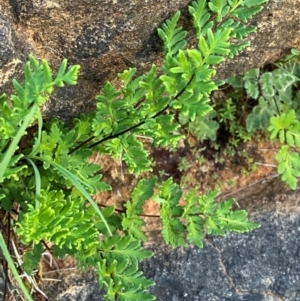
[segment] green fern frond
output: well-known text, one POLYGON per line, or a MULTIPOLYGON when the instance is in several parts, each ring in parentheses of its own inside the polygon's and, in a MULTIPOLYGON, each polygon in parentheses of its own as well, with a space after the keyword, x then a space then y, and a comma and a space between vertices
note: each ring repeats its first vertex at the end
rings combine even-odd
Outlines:
POLYGON ((240 19, 245 23, 252 19, 253 17, 261 11, 262 11, 263 7, 264 6, 252 6, 250 7, 240 7, 236 9, 232 12, 232 15, 240 19))
POLYGON ((31 204, 28 205, 29 209, 27 213, 23 214, 18 224, 17 232, 21 239, 25 244, 33 242, 37 244, 42 240, 52 242, 60 248, 65 248, 74 252, 80 251, 85 254, 94 254, 99 243, 97 240, 98 232, 91 221, 96 218, 93 211, 84 209, 85 205, 83 200, 78 198, 73 200, 69 197, 66 197, 62 191, 46 191, 42 190, 40 196, 38 208, 34 208, 31 204))
POLYGON ((230 46, 229 40, 231 35, 232 29, 233 28, 229 28, 222 30, 218 30, 214 33, 210 28, 207 32, 207 36, 208 44, 203 36, 201 36, 200 35, 198 47, 199 45, 199 50, 202 51, 203 55, 207 57, 211 54, 226 55, 228 55, 230 52, 229 48, 230 46))
POLYGON ((127 201, 125 205, 126 209, 126 213, 122 215, 122 222, 123 230, 137 239, 144 241, 146 240, 146 236, 141 229, 146 223, 141 219, 140 215, 143 214, 143 206, 148 199, 153 196, 156 179, 157 178, 153 177, 149 179, 144 179, 140 181, 136 186, 131 194, 131 200, 127 201))
POLYGON ((246 126, 248 131, 251 132, 258 129, 264 129, 268 126, 270 122, 270 118, 276 113, 276 108, 272 107, 263 97, 259 97, 259 105, 255 106, 251 113, 248 116, 246 122, 246 126))
MULTIPOLYGON (((129 172, 136 174, 151 170, 151 159, 141 140, 146 137, 156 146, 174 148, 182 137, 177 118, 202 126, 206 122, 205 136, 215 137, 216 127, 209 114, 213 111, 209 95, 222 83, 213 79, 217 66, 227 58, 236 55, 249 44, 243 41, 255 28, 242 25, 259 11, 264 0, 215 0, 207 1, 197 0, 188 7, 197 33, 198 45, 195 49, 185 49, 187 32, 178 26, 180 12, 164 23, 158 33, 164 44, 165 56, 163 64, 159 70, 154 64, 147 74, 139 76, 135 68, 130 68, 118 75, 122 85, 118 88, 109 82, 105 84, 97 98, 97 109, 74 120, 74 128, 70 129, 57 120, 43 124, 40 108, 49 97, 54 88, 76 84, 79 66, 73 66, 67 69, 67 59, 62 62, 55 78, 46 60, 41 63, 31 55, 25 67, 25 84, 13 81, 16 92, 8 101, 5 94, 0 96, 0 179, 0 207, 10 211, 16 201, 22 209, 16 224, 18 236, 24 244, 30 244, 32 248, 25 254, 23 269, 30 273, 40 258, 42 250, 41 239, 53 243, 54 254, 60 256, 71 254, 83 268, 98 266, 99 282, 106 292, 105 299, 115 301, 152 300, 156 298, 146 291, 154 283, 144 277, 138 269, 139 262, 152 256, 152 252, 143 249, 140 242, 146 239, 142 229, 145 224, 141 217, 146 200, 151 197, 159 204, 163 238, 173 247, 189 243, 202 247, 205 234, 225 235, 229 231, 244 232, 257 228, 257 224, 249 222, 245 210, 232 211, 234 200, 216 203, 217 191, 208 192, 202 196, 198 196, 195 188, 184 199, 182 190, 170 179, 160 184, 158 193, 154 194, 156 178, 141 180, 133 191, 123 214, 119 214, 113 206, 102 209, 89 195, 111 188, 101 180, 101 167, 89 162, 94 146, 98 152, 124 161, 129 172), (29 146, 21 146, 20 140, 26 129, 35 120, 39 121, 37 135, 28 139, 29 146)), ((261 84, 264 98, 268 100, 273 97, 275 106, 285 113, 288 107, 286 100, 298 76, 294 73, 292 78, 287 71, 285 75, 272 73, 261 78, 246 78, 254 95, 256 85, 261 84)), ((300 171, 297 154, 286 151, 278 157, 281 165, 279 170, 285 180, 293 187, 300 171)), ((286 142, 291 147, 300 147, 299 125, 294 115, 291 122, 272 134, 286 142)), ((271 126, 281 126, 274 121, 271 126)))
POLYGON ((205 35, 208 29, 213 27, 214 22, 210 20, 211 15, 208 10, 207 7, 207 1, 194 1, 191 3, 193 4, 188 7, 190 15, 192 16, 193 20, 193 25, 195 28, 197 32, 197 37, 201 34, 205 35))
POLYGON ((38 243, 40 244, 35 244, 32 249, 29 250, 24 254, 23 259, 23 263, 21 266, 22 270, 26 272, 28 275, 32 275, 33 271, 37 268, 42 257, 42 254, 44 250, 42 243, 38 243))
POLYGON ((257 99, 259 94, 258 81, 258 69, 252 69, 248 71, 247 71, 244 76, 244 86, 248 95, 254 99, 257 99))
POLYGON ((173 183, 172 179, 170 178, 159 186, 160 192, 158 195, 154 195, 153 199, 161 205, 160 211, 160 215, 162 222, 163 227, 162 234, 166 243, 171 244, 172 247, 178 246, 182 246, 186 244, 184 240, 183 233, 185 228, 179 219, 179 216, 183 213, 183 208, 179 205, 179 201, 182 195, 182 192, 179 188, 177 184, 173 183))
POLYGON ((267 130, 271 133, 270 137, 272 140, 278 137, 281 143, 285 143, 290 146, 292 147, 296 146, 296 147, 300 148, 300 122, 297 120, 296 115, 294 110, 291 110, 287 113, 283 113, 279 116, 273 116, 270 120, 270 125, 267 130))
POLYGON ((142 274, 140 271, 139 273, 137 263, 130 266, 128 265, 128 261, 124 260, 120 262, 116 260, 112 259, 105 259, 98 263, 98 268, 99 282, 101 286, 106 288, 107 293, 105 296, 108 301, 120 300, 125 301, 144 300, 146 301, 151 300, 155 300, 154 296, 146 292, 145 288, 147 288, 154 285, 154 282, 145 278, 142 274))
MULTIPOLYGON (((211 112, 204 116, 205 117, 199 116, 197 116, 194 121, 190 122, 189 121, 188 128, 192 135, 193 135, 198 139, 196 140, 202 141, 206 139, 211 139, 209 140, 215 141, 216 139, 217 131, 219 127, 219 123, 215 120, 213 119, 216 115, 216 111, 211 111, 211 112)), ((180 120, 186 120, 186 117, 182 116, 180 116, 180 120)))
POLYGON ((238 55, 241 51, 245 49, 245 48, 250 46, 250 43, 248 42, 243 42, 238 44, 232 45, 229 47, 230 51, 230 53, 228 55, 231 59, 238 55))
POLYGON ((228 14, 230 10, 230 6, 228 5, 227 4, 227 0, 210 0, 212 1, 208 2, 208 5, 212 12, 216 13, 217 15, 217 22, 221 22, 223 18, 224 17, 228 14))
POLYGON ((147 101, 147 108, 145 108, 147 115, 143 114, 143 117, 151 117, 156 113, 162 110, 169 103, 170 97, 165 93, 166 89, 161 79, 157 75, 157 67, 153 64, 150 70, 139 82, 139 86, 145 89, 145 97, 147 101))
POLYGON ((163 40, 164 44, 165 53, 168 54, 172 55, 172 56, 177 54, 179 50, 184 48, 186 46, 187 42, 185 39, 187 32, 182 30, 182 27, 177 27, 177 23, 179 19, 180 15, 180 11, 178 11, 173 17, 172 19, 168 20, 163 24, 161 28, 158 29, 158 34, 162 40, 163 40))
POLYGON ((276 159, 278 163, 278 173, 282 175, 281 177, 282 181, 286 183, 291 189, 295 190, 297 187, 297 180, 300 176, 300 157, 298 153, 296 152, 290 152, 289 146, 287 145, 283 145, 280 150, 276 155, 276 159))

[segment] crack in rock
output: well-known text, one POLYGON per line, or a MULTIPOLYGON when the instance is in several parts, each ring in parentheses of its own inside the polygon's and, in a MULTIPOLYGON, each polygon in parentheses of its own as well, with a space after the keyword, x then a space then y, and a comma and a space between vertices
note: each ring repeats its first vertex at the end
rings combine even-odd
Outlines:
POLYGON ((264 296, 268 301, 289 301, 284 298, 284 297, 269 290, 264 291, 254 290, 244 290, 237 288, 235 282, 233 278, 229 273, 227 268, 223 260, 222 256, 222 252, 216 245, 213 241, 212 239, 206 239, 206 240, 217 252, 218 256, 218 260, 222 269, 224 272, 229 281, 231 286, 234 290, 236 294, 241 296, 246 295, 255 295, 260 294, 264 296), (270 296, 272 299, 267 298, 270 296))

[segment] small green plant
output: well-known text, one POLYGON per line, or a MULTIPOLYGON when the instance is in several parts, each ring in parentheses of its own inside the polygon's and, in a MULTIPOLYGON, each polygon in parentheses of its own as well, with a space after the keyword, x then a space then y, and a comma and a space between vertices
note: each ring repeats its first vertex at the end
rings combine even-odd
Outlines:
POLYGON ((190 165, 187 158, 186 157, 182 157, 180 160, 179 164, 178 165, 178 170, 182 172, 185 171, 187 171, 189 169, 190 165))
MULTIPOLYGON (((223 154, 234 155, 235 151, 232 150, 232 146, 236 147, 241 143, 253 138, 255 133, 256 138, 262 135, 269 136, 272 141, 279 141, 282 145, 276 156, 278 164, 278 173, 282 176, 282 180, 292 189, 296 189, 297 185, 297 179, 300 175, 298 150, 300 146, 299 141, 300 95, 299 89, 300 73, 300 51, 293 49, 289 55, 274 66, 273 71, 266 71, 258 69, 252 69, 248 71, 242 76, 235 76, 224 81, 231 86, 233 90, 229 93, 232 97, 223 102, 214 106, 214 110, 204 116, 196 117, 195 120, 187 123, 181 122, 188 126, 188 130, 200 141, 207 139, 214 141, 213 145, 214 149, 218 150, 220 146, 217 142, 217 133, 220 127, 226 130, 228 134, 228 143, 226 147, 223 151, 223 154), (241 115, 247 116, 245 119, 245 125, 241 123, 241 115)), ((249 174, 249 166, 253 172, 256 168, 249 154, 243 154, 244 159, 247 167, 242 173, 249 174)))
POLYGON ((245 88, 248 98, 257 100, 257 106, 256 104, 246 119, 246 127, 249 133, 259 130, 264 132, 269 135, 270 139, 279 141, 283 145, 275 157, 278 163, 278 173, 282 175, 282 180, 292 189, 296 189, 297 185, 297 179, 300 175, 300 159, 298 154, 298 150, 300 146, 300 133, 299 129, 300 105, 299 90, 298 92, 300 77, 300 62, 299 64, 300 52, 297 50, 292 50, 291 54, 276 65, 273 71, 262 72, 258 69, 251 69, 243 76, 237 76, 227 81, 237 89, 245 88))
MULTIPOLYGON (((63 60, 55 79, 46 60, 40 62, 31 55, 25 67, 25 79, 23 85, 14 79, 13 84, 17 94, 9 97, 4 94, 0 96, 0 205, 3 211, 17 213, 17 221, 12 223, 19 241, 28 251, 24 254, 22 270, 30 275, 43 254, 44 244, 51 243, 55 256, 72 255, 82 267, 96 269, 101 287, 105 289, 105 301, 155 300, 154 296, 146 291, 155 283, 145 278, 138 267, 139 262, 152 256, 152 252, 143 249, 142 244, 146 237, 142 230, 145 223, 143 219, 143 205, 150 197, 159 204, 161 222, 163 226, 162 235, 165 241, 173 247, 191 244, 202 247, 205 234, 224 236, 229 230, 241 233, 255 229, 260 225, 248 221, 247 212, 243 210, 232 211, 235 202, 232 198, 221 203, 215 201, 219 191, 209 191, 200 197, 195 189, 183 196, 181 188, 170 178, 160 184, 155 177, 145 178, 143 173, 151 171, 153 162, 137 135, 150 137, 155 147, 175 148, 182 136, 176 116, 191 123, 213 111, 209 96, 222 82, 213 81, 216 65, 236 55, 248 45, 243 39, 256 28, 247 26, 246 22, 262 9, 262 5, 266 0, 193 1, 189 9, 197 35, 198 45, 193 49, 187 49, 186 32, 177 25, 180 15, 179 11, 172 19, 166 21, 158 32, 164 44, 165 58, 160 71, 154 64, 148 73, 137 77, 135 68, 131 68, 118 75, 123 85, 118 89, 108 81, 96 98, 97 109, 74 120, 73 128, 69 128, 57 119, 43 125, 41 107, 48 99, 54 88, 76 84, 79 66, 71 66, 67 71, 67 61, 63 60), (114 158, 122 158, 129 172, 142 177, 125 203, 126 210, 121 213, 112 206, 100 209, 91 196, 112 188, 101 179, 101 167, 88 161, 93 151, 109 155, 114 158), (37 126, 34 136, 26 135, 29 126, 37 126), (184 196, 185 205, 178 204, 184 196)), ((12 271, 27 299, 31 299, 14 266, 1 233, 0 245, 12 271)))

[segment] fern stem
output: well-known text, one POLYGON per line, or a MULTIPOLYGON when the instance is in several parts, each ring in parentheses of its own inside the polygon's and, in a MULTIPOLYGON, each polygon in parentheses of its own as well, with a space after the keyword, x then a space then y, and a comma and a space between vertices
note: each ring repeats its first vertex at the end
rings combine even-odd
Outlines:
MULTIPOLYGON (((114 134, 112 134, 88 146, 88 148, 92 148, 108 140, 119 137, 120 136, 137 128, 143 125, 147 121, 143 120, 135 125, 118 133, 114 134)), ((176 100, 177 99, 181 96, 192 81, 194 79, 195 75, 195 73, 194 73, 189 80, 186 85, 182 90, 178 92, 172 100, 176 100)), ((170 102, 166 105, 166 106, 150 118, 154 119, 161 115, 169 108, 170 102)), ((95 137, 92 137, 89 141, 93 139, 95 137)), ((73 152, 72 150, 71 154, 73 152)), ((77 149, 79 148, 78 146, 77 149)))
POLYGON ((95 136, 92 136, 90 137, 84 141, 74 148, 69 151, 68 154, 69 155, 73 153, 82 147, 89 142, 95 138, 95 136))

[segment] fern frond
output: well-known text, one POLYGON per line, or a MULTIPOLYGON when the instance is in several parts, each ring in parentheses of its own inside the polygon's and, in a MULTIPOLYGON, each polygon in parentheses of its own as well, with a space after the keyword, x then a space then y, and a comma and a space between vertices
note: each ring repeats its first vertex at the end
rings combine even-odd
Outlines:
POLYGON ((151 300, 155 300, 154 296, 146 292, 146 288, 154 285, 154 282, 145 278, 142 273, 143 272, 138 271, 138 267, 137 264, 129 265, 127 260, 119 261, 112 259, 105 259, 98 263, 98 268, 99 282, 101 286, 106 288, 107 294, 105 295, 106 299, 110 301, 119 300, 127 301, 144 300, 146 301, 151 300))
POLYGON ((211 54, 226 55, 230 53, 229 49, 230 45, 229 41, 232 30, 231 28, 226 28, 228 29, 221 30, 217 30, 215 33, 210 29, 207 30, 207 37, 208 43, 207 43, 205 38, 201 35, 199 38, 199 42, 198 46, 200 51, 202 52, 205 57, 207 57, 211 54))
POLYGON ((73 250, 73 254, 79 251, 85 254, 94 254, 99 243, 97 239, 98 235, 98 231, 91 221, 96 218, 92 210, 84 210, 85 204, 84 200, 79 198, 71 200, 71 197, 66 197, 62 191, 48 191, 42 190, 40 196, 38 208, 34 208, 32 205, 28 204, 29 210, 25 213, 17 224, 18 225, 17 232, 23 242, 27 244, 33 242, 37 244, 42 240, 52 242, 60 248, 64 248, 68 250, 73 250))
POLYGON ((228 5, 227 4, 227 0, 211 0, 208 4, 208 5, 212 12, 213 12, 217 14, 217 22, 221 22, 223 18, 224 17, 228 14, 230 10, 230 6, 228 5))
POLYGON ((143 212, 143 206, 146 201, 153 195, 154 191, 154 187, 157 179, 153 177, 149 179, 144 179, 140 181, 136 186, 131 194, 131 200, 126 202, 125 206, 126 208, 126 213, 122 215, 122 222, 123 230, 137 239, 144 241, 146 239, 145 235, 141 229, 145 224, 145 223, 140 216, 143 212))
POLYGON ((27 251, 26 252, 23 257, 23 263, 21 266, 22 270, 26 272, 28 275, 32 275, 33 271, 37 268, 42 257, 42 254, 44 250, 42 243, 41 243, 33 245, 33 248, 27 251))
POLYGON ((271 133, 270 137, 272 140, 276 138, 279 138, 280 142, 292 147, 297 146, 295 147, 300 148, 300 122, 298 121, 294 110, 291 110, 287 113, 283 113, 279 116, 273 116, 270 120, 270 125, 267 130, 271 133))
POLYGON ((297 180, 300 176, 300 157, 298 153, 296 152, 289 152, 289 146, 287 145, 283 145, 280 150, 276 155, 276 159, 278 163, 278 173, 282 175, 281 177, 282 181, 286 183, 291 189, 295 190, 297 187, 297 180))
POLYGON ((244 86, 248 95, 253 98, 256 99, 257 99, 259 94, 258 81, 258 69, 252 69, 248 71, 247 71, 244 76, 244 86))
POLYGON ((173 17, 172 19, 168 20, 163 24, 161 28, 158 29, 158 33, 159 37, 163 40, 164 44, 165 54, 176 55, 180 49, 182 49, 186 46, 187 42, 185 39, 187 32, 183 30, 182 31, 182 27, 177 27, 177 23, 179 19, 180 15, 180 11, 178 11, 173 17))
MULTIPOLYGON (((207 114, 208 115, 202 116, 197 116, 194 121, 190 122, 189 123, 188 128, 191 133, 198 139, 196 140, 202 141, 206 139, 211 139, 209 140, 215 141, 218 128, 219 128, 219 124, 216 120, 212 119, 216 116, 216 111, 212 111, 207 114)), ((186 117, 183 116, 179 117, 181 118, 181 119, 186 117)))
POLYGON ((252 6, 250 7, 240 7, 236 9, 232 12, 232 15, 241 20, 245 23, 249 21, 250 20, 263 9, 263 6, 252 6))
POLYGON ((162 222, 163 227, 162 234, 166 243, 171 244, 172 247, 178 246, 182 246, 186 244, 184 240, 183 233, 185 228, 179 219, 179 216, 182 214, 183 210, 181 206, 179 206, 179 201, 182 195, 182 192, 179 188, 177 184, 173 183, 172 179, 170 178, 159 186, 160 191, 158 195, 154 195, 153 199, 160 204, 161 208, 160 211, 160 215, 162 222))
POLYGON ((238 55, 241 51, 247 47, 251 46, 249 42, 243 42, 238 44, 232 45, 229 47, 230 51, 230 53, 228 55, 231 59, 238 55))
POLYGON ((150 71, 144 76, 142 80, 139 81, 139 86, 145 89, 145 97, 147 101, 147 108, 144 108, 148 115, 143 115, 143 117, 147 118, 152 116, 166 107, 170 99, 170 98, 166 93, 166 88, 161 79, 157 75, 157 69, 155 65, 152 65, 150 71))
POLYGON ((270 122, 270 118, 276 113, 276 107, 269 105, 271 104, 262 97, 260 97, 259 100, 259 105, 255 106, 251 113, 248 116, 246 122, 246 127, 249 132, 251 132, 258 129, 266 129, 268 126, 270 122))
POLYGON ((207 30, 212 28, 214 24, 213 21, 210 21, 211 14, 208 12, 207 5, 207 1, 194 1, 191 3, 193 4, 188 7, 190 15, 192 16, 193 20, 193 25, 195 28, 197 32, 197 37, 201 34, 206 35, 207 30))
POLYGON ((145 250, 141 247, 141 242, 134 239, 129 235, 123 237, 119 235, 113 235, 115 236, 105 238, 101 243, 100 251, 105 258, 110 258, 118 262, 122 262, 124 259, 128 260, 128 264, 136 265, 141 261, 145 259, 149 258, 154 255, 152 252, 145 250))

